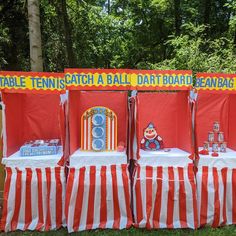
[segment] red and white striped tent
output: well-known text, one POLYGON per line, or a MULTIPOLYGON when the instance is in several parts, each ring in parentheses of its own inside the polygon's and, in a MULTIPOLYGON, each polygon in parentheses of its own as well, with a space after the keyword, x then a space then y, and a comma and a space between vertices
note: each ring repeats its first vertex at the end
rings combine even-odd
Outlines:
POLYGON ((69 93, 69 117, 70 139, 70 161, 67 185, 65 206, 68 232, 80 231, 85 229, 108 228, 113 228, 118 229, 127 228, 132 225, 130 178, 128 168, 129 167, 126 152, 109 151, 109 143, 111 144, 110 151, 116 147, 116 134, 111 134, 117 132, 117 143, 123 145, 127 148, 128 110, 128 96, 127 92, 113 92, 105 91, 101 92, 95 91, 81 91, 71 90, 69 93), (88 151, 91 147, 91 141, 88 147, 89 139, 88 137, 91 133, 91 116, 85 114, 94 113, 94 107, 105 110, 105 112, 110 114, 113 119, 106 119, 106 122, 111 125, 106 125, 106 136, 110 136, 106 152, 88 151), (80 150, 85 148, 87 151, 80 150))
MULTIPOLYGON (((3 231, 26 230, 51 230, 59 228, 65 225, 64 205, 66 181, 64 166, 59 165, 64 163, 65 125, 65 118, 64 107, 61 101, 61 96, 59 91, 54 92, 42 90, 13 90, 10 89, 2 91, 3 123, 3 150, 4 150, 2 163, 5 165, 6 175, 3 200, 3 209, 1 223, 1 228, 3 231), (61 139, 62 147, 57 155, 47 156, 41 156, 21 157, 19 154, 20 147, 27 141, 39 139, 56 139, 61 139)), ((5 72, 5 74, 15 76, 42 76, 63 77, 63 74, 38 73, 22 72, 5 72)))
POLYGON ((131 128, 131 144, 130 155, 135 161, 136 168, 133 173, 133 199, 134 219, 136 227, 157 228, 198 228, 196 186, 193 161, 194 154, 191 108, 189 97, 189 87, 180 91, 143 92, 138 92, 137 96, 131 97, 131 115, 132 121, 131 128), (141 149, 141 141, 144 136, 144 131, 150 122, 154 125, 158 134, 162 137, 165 149, 157 151, 147 151, 141 149))
MULTIPOLYGON (((235 203, 236 189, 235 175, 236 171, 236 127, 235 123, 236 117, 236 92, 234 86, 229 89, 225 88, 205 88, 200 86, 197 90, 198 94, 195 109, 196 116, 195 121, 196 155, 197 153, 199 159, 198 164, 198 171, 196 175, 198 199, 198 204, 199 226, 209 225, 216 227, 228 224, 236 224, 236 207, 235 203), (203 149, 203 143, 208 140, 208 132, 213 130, 213 123, 218 121, 220 130, 224 135, 224 139, 227 143, 227 149, 226 153, 218 152, 219 156, 215 157, 212 156, 211 147, 209 151, 209 155, 202 155, 197 152, 203 149)), ((236 76, 233 74, 211 73, 199 73, 197 76, 197 80, 208 80, 208 86, 212 80, 212 84, 223 84, 222 81, 235 84, 235 80, 236 76)))

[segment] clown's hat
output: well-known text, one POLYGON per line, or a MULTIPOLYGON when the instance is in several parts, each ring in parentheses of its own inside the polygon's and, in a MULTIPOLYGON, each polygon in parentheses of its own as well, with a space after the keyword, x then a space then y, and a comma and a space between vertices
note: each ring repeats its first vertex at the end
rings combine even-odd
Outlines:
POLYGON ((149 123, 148 127, 146 128, 151 128, 149 129, 155 128, 153 123, 149 123))

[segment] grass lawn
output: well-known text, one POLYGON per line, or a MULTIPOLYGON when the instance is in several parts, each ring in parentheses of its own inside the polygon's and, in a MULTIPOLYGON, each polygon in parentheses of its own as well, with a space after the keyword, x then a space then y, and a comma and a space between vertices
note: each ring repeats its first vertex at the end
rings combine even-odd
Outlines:
MULTIPOLYGON (((71 235, 89 236, 94 235, 102 236, 103 235, 115 236, 122 235, 132 235, 139 236, 143 235, 172 236, 192 236, 190 235, 199 236, 229 236, 234 235, 236 236, 236 226, 225 226, 225 227, 213 229, 213 228, 208 227, 196 230, 195 231, 187 229, 181 230, 150 230, 138 229, 132 228, 128 230, 97 230, 87 231, 76 233, 72 233, 71 235)), ((44 236, 55 236, 66 235, 68 234, 66 230, 62 229, 57 231, 43 232, 34 232, 30 231, 24 232, 18 231, 10 233, 0 233, 1 236, 5 235, 10 236, 19 236, 17 235, 24 236, 37 236, 35 235, 44 236)))

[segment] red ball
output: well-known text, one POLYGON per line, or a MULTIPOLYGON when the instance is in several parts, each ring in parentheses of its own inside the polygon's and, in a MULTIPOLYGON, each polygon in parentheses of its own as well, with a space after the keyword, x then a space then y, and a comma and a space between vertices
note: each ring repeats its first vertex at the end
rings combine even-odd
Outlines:
POLYGON ((213 152, 212 155, 214 157, 218 157, 220 155, 216 152, 213 152))

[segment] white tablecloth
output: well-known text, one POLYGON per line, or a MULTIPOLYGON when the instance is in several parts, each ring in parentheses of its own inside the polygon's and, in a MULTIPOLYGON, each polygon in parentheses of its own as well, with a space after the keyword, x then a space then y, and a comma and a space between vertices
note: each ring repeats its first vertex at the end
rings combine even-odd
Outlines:
POLYGON ((78 150, 73 153, 70 157, 70 166, 73 167, 78 167, 89 166, 96 165, 94 166, 111 165, 116 165, 127 164, 127 156, 125 151, 123 152, 119 152, 115 151, 111 152, 94 152, 82 151, 78 149, 78 150))
MULTIPOLYGON (((201 227, 207 224, 216 227, 221 226, 227 224, 236 224, 236 207, 235 203, 236 189, 236 151, 227 148, 227 152, 223 153, 219 152, 219 157, 211 157, 212 152, 208 155, 200 155, 198 166, 198 170, 196 176, 197 186, 198 208, 199 224, 201 227)), ((199 150, 203 150, 200 147, 199 150)))
POLYGON ((19 151, 8 157, 2 159, 2 163, 5 165, 6 175, 4 190, 4 203, 1 229, 5 231, 26 230, 54 230, 60 228, 65 225, 64 205, 65 199, 65 189, 66 185, 65 168, 56 165, 63 155, 62 148, 60 148, 57 155, 34 156, 26 157, 21 157, 19 151))
POLYGON ((181 167, 186 166, 191 163, 192 163, 192 160, 189 158, 190 154, 191 153, 189 153, 177 148, 171 148, 169 152, 165 152, 164 150, 154 151, 148 151, 140 150, 140 159, 138 160, 138 164, 142 165, 157 166, 166 166, 181 167))
POLYGON ((20 152, 18 151, 12 155, 6 158, 3 158, 2 160, 2 164, 7 166, 8 167, 29 167, 33 168, 33 167, 37 168, 46 167, 56 167, 58 162, 61 158, 63 156, 63 152, 62 147, 61 147, 56 155, 50 155, 34 156, 26 157, 20 156, 20 152))
MULTIPOLYGON (((199 160, 198 167, 204 166, 213 167, 224 168, 222 167, 236 168, 236 151, 235 151, 231 149, 227 148, 227 152, 225 153, 223 153, 219 152, 219 156, 217 157, 212 157, 210 151, 209 155, 199 155, 200 159, 199 160)), ((199 150, 202 150, 202 148, 199 148, 199 150)))
POLYGON ((69 233, 77 231, 88 230, 100 228, 107 228, 118 229, 129 228, 132 224, 131 201, 131 187, 128 168, 128 164, 114 165, 93 166, 92 165, 79 168, 70 166, 67 181, 65 208, 65 212, 67 220, 67 227, 69 233))

